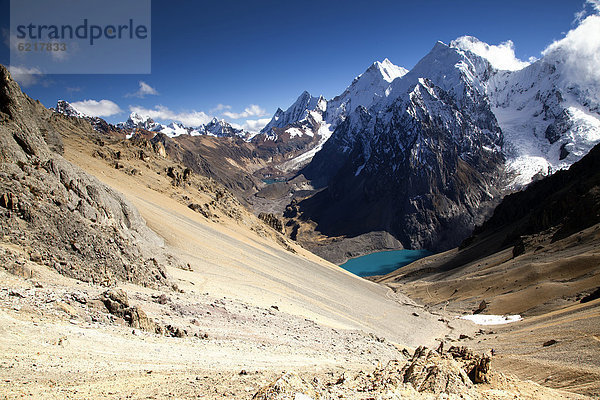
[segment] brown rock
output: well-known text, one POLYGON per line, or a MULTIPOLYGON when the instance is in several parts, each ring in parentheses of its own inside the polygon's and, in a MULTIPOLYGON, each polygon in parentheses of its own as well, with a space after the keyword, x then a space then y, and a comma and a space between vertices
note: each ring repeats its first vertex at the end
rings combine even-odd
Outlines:
POLYGON ((468 376, 458 363, 450 359, 441 357, 438 353, 421 346, 416 350, 411 362, 407 363, 402 370, 403 381, 412 385, 417 391, 437 394, 442 393, 464 393, 472 387, 472 383, 468 376))
POLYGON ((111 289, 103 293, 101 299, 110 313, 119 316, 123 316, 125 309, 129 307, 129 303, 127 295, 122 289, 117 288, 111 289))
POLYGON ((18 200, 17 196, 10 192, 6 193, 4 193, 0 198, 0 206, 1 206, 7 209, 15 211, 18 209, 18 200))
POLYGON ((318 394, 313 386, 305 381, 297 375, 292 373, 286 373, 275 381, 260 390, 253 396, 252 400, 283 400, 299 398, 303 395, 313 399, 319 398, 318 394))
POLYGON ((126 310, 125 313, 124 318, 129 325, 134 328, 139 329, 150 332, 156 332, 156 326, 155 322, 150 319, 142 309, 138 306, 133 306, 126 310))
POLYGON ((476 384, 489 383, 488 374, 490 370, 491 360, 489 356, 485 355, 480 358, 476 360, 466 368, 470 368, 468 375, 472 382, 476 384))

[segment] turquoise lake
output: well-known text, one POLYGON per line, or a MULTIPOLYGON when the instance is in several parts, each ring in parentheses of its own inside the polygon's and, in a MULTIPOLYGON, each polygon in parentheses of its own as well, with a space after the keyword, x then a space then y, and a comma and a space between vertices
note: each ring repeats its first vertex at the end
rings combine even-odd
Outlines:
POLYGON ((275 183, 278 183, 285 182, 288 180, 279 178, 280 179, 274 178, 270 178, 268 179, 263 179, 262 181, 268 185, 275 183))
POLYGON ((340 266, 350 272, 361 277, 386 274, 417 260, 432 254, 432 253, 426 250, 395 250, 393 251, 382 251, 351 259, 340 266))

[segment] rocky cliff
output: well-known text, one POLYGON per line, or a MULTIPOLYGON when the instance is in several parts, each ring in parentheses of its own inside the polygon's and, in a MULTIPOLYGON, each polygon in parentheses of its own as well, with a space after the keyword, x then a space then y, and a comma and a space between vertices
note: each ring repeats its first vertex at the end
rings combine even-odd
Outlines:
POLYGON ((162 249, 163 241, 149 229, 135 208, 118 193, 67 161, 59 154, 62 148, 61 135, 56 129, 78 129, 69 119, 52 113, 23 93, 4 66, 0 66, 0 225, 3 241, 29 249, 31 259, 50 266, 67 276, 101 284, 111 284, 118 280, 150 285, 169 284, 163 265, 168 257, 162 249))

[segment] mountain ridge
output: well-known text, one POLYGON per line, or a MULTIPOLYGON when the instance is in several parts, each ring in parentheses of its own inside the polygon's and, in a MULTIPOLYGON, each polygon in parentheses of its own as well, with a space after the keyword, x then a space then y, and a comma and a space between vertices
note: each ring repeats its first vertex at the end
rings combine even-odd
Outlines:
POLYGON ((314 222, 318 231, 329 237, 354 237, 377 231, 389 231, 407 248, 427 248, 431 250, 444 250, 459 244, 505 194, 577 161, 600 140, 600 117, 593 90, 583 90, 580 84, 571 81, 569 59, 563 55, 574 50, 566 43, 560 43, 540 60, 520 65, 520 69, 499 70, 488 60, 455 41, 449 45, 439 42, 406 74, 392 81, 387 94, 368 108, 358 107, 334 130, 331 137, 300 172, 323 190, 299 202, 300 221, 314 222))

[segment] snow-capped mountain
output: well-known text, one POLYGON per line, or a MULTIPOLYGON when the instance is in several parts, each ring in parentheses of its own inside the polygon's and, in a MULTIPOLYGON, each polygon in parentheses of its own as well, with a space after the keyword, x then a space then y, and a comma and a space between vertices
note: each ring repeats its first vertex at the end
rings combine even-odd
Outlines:
POLYGON ((362 74, 355 78, 351 85, 340 95, 328 101, 321 96, 316 97, 305 91, 298 98, 285 112, 279 108, 271 120, 260 132, 272 135, 277 128, 286 130, 289 126, 292 136, 306 134, 312 136, 316 127, 313 122, 320 124, 329 124, 333 130, 345 117, 359 106, 368 108, 378 100, 387 96, 390 83, 408 72, 405 68, 394 65, 387 59, 381 62, 375 62, 362 74), (298 125, 305 121, 310 121, 310 130, 304 129, 298 125))
POLYGON ((492 70, 491 64, 480 57, 470 59, 471 54, 438 42, 429 53, 409 72, 391 83, 385 95, 369 107, 357 107, 340 123, 329 140, 302 171, 309 179, 328 187, 300 204, 305 216, 317 222, 321 232, 329 236, 354 236, 376 231, 389 231, 407 247, 437 249, 456 245, 456 238, 466 236, 474 224, 482 221, 480 210, 493 201, 498 192, 494 184, 499 177, 503 166, 502 133, 486 96, 484 80, 492 70))
POLYGON ((57 103, 56 107, 52 110, 56 112, 67 116, 72 117, 83 118, 88 116, 77 110, 68 102, 64 100, 58 100, 57 103))
MULTIPOLYGON (((275 128, 286 128, 292 125, 298 125, 307 120, 311 113, 315 113, 322 116, 326 109, 327 102, 321 97, 315 97, 306 91, 304 91, 292 105, 285 111, 279 108, 277 110, 271 120, 260 132, 276 138, 275 128)), ((301 135, 306 132, 300 130, 299 127, 292 129, 292 136, 301 135)), ((312 130, 309 134, 312 136, 312 130)))
POLYGON ((161 133, 169 137, 176 137, 182 135, 189 135, 193 136, 206 135, 221 137, 239 137, 246 140, 253 136, 251 133, 234 127, 224 120, 215 118, 208 123, 197 127, 189 127, 177 122, 172 122, 168 124, 162 124, 154 121, 151 117, 141 115, 135 112, 131 113, 126 121, 119 123, 115 126, 110 124, 98 117, 91 117, 79 111, 69 103, 63 100, 59 100, 54 111, 67 116, 85 119, 91 122, 95 129, 101 131, 106 131, 107 127, 114 131, 121 130, 131 135, 135 130, 140 129, 151 132, 156 134, 161 133))
POLYGON ((49 108, 57 113, 70 117, 78 118, 83 119, 89 122, 96 131, 106 133, 118 133, 120 128, 111 124, 110 124, 100 117, 96 117, 90 116, 76 109, 73 105, 68 102, 64 100, 58 100, 55 108, 49 108))
POLYGON ((209 123, 204 125, 200 131, 207 135, 211 135, 219 137, 240 137, 244 138, 248 136, 248 133, 241 129, 234 128, 231 124, 222 119, 213 118, 209 123))
POLYGON ((387 58, 380 62, 375 62, 362 74, 355 78, 351 85, 340 95, 329 101, 327 105, 327 115, 326 119, 332 123, 340 122, 348 115, 354 111, 357 107, 361 106, 368 109, 375 103, 389 95, 389 86, 395 79, 404 76, 408 71, 407 69, 394 65, 387 58))
POLYGON ((141 129, 156 133, 161 133, 169 137, 174 137, 182 135, 192 135, 190 136, 207 135, 221 137, 238 137, 246 139, 251 134, 243 130, 235 128, 230 124, 224 120, 220 120, 215 118, 208 123, 197 127, 189 127, 177 122, 172 122, 168 124, 157 123, 147 116, 142 116, 134 112, 130 114, 127 121, 118 124, 119 127, 128 131, 133 131, 137 129, 141 129))
POLYGON ((188 135, 195 136, 203 134, 197 128, 193 128, 187 127, 180 123, 172 122, 167 125, 162 124, 158 124, 151 129, 152 132, 161 133, 166 135, 170 137, 174 137, 182 135, 188 135))
POLYGON ((324 120, 340 114, 330 138, 301 172, 315 183, 327 188, 299 204, 304 216, 316 222, 320 231, 330 236, 353 236, 375 231, 388 231, 408 247, 440 250, 457 245, 505 193, 560 168, 567 167, 587 153, 600 139, 600 67, 597 56, 600 44, 600 21, 600 17, 590 17, 564 39, 550 46, 541 59, 531 63, 499 59, 490 46, 472 37, 459 38, 448 45, 440 42, 409 72, 392 80, 380 96, 373 95, 371 106, 357 106, 338 114, 332 112, 333 100, 328 102, 324 120), (580 30, 587 30, 584 46, 578 40, 582 37, 580 30))
POLYGON ((512 185, 517 187, 529 183, 536 174, 546 175, 551 172, 568 167, 583 157, 600 139, 600 62, 597 55, 590 57, 590 52, 600 52, 600 16, 591 16, 564 39, 551 46, 541 59, 518 71, 498 71, 489 80, 488 93, 494 112, 502 129, 506 143, 504 150, 507 156, 507 166, 515 175, 512 185), (589 43, 581 48, 571 41, 569 35, 584 33, 589 36, 589 43))
POLYGON ((134 130, 140 128, 140 129, 151 130, 155 128, 159 125, 149 117, 144 117, 138 114, 139 113, 132 112, 129 116, 128 120, 124 122, 118 124, 117 126, 123 129, 134 130))
POLYGON ((375 62, 362 74, 355 78, 351 85, 340 95, 330 100, 326 100, 322 96, 316 97, 305 91, 298 98, 287 110, 278 109, 271 120, 252 141, 256 143, 263 143, 267 141, 274 141, 278 149, 289 149, 288 141, 292 140, 296 142, 293 147, 299 147, 303 150, 296 156, 278 167, 286 171, 296 169, 308 163, 330 137, 337 126, 352 112, 358 107, 369 107, 389 94, 389 87, 391 82, 407 73, 406 69, 393 64, 386 58, 383 62, 375 62))

